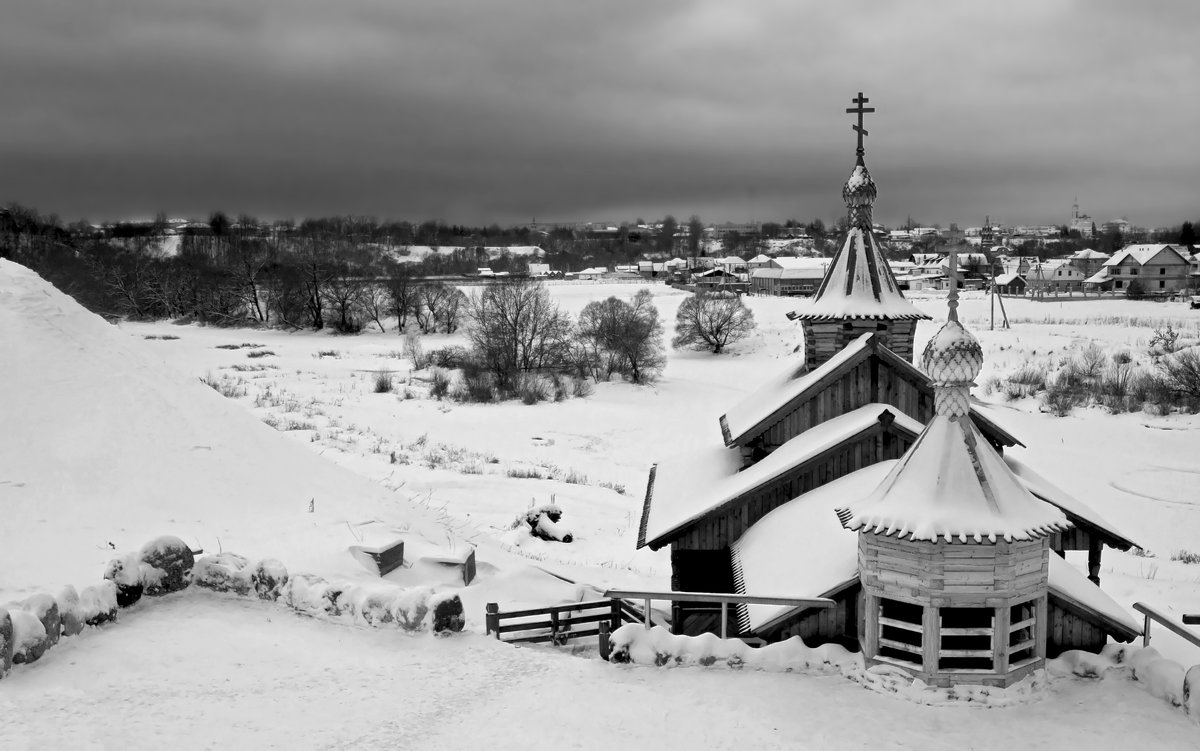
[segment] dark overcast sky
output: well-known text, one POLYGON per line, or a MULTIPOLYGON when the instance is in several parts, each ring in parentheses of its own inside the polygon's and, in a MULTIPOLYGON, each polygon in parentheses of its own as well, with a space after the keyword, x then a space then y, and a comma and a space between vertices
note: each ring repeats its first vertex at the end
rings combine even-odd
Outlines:
POLYGON ((1005 222, 1066 222, 1073 198, 1100 222, 1122 215, 1149 227, 1200 217, 1200 2, 1011 0, 937 2, 598 0, 591 1, 414 0, 0 0, 0 202, 17 201, 70 219, 170 215, 205 217, 214 209, 274 218, 347 213, 468 223, 609 220, 700 214, 707 221, 830 219, 841 213, 840 187, 854 163, 849 101, 861 88, 879 111, 868 118, 867 161, 880 187, 876 218, 979 225, 986 214, 1005 222))

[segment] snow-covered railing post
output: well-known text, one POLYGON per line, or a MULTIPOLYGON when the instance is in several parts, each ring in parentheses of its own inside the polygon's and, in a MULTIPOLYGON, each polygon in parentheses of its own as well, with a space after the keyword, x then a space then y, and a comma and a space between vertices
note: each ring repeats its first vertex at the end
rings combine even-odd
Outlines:
POLYGON ((487 634, 494 634, 496 639, 500 640, 499 621, 499 608, 498 603, 486 603, 486 630, 487 634))

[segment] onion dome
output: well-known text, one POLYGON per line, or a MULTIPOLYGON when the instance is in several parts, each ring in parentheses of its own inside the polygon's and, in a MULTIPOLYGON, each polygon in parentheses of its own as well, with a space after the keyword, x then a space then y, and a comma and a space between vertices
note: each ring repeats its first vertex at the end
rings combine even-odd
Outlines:
POLYGON ((952 282, 949 320, 932 338, 923 352, 922 364, 933 381, 935 392, 935 415, 902 458, 871 495, 836 511, 844 528, 917 540, 984 541, 1036 539, 1071 527, 1060 509, 1033 496, 993 447, 980 435, 969 415, 969 390, 982 368, 983 356, 979 343, 956 318, 957 290, 952 282))
POLYGON ((842 195, 848 210, 849 227, 857 227, 870 231, 872 227, 872 207, 877 195, 877 187, 864 163, 863 157, 859 155, 853 171, 843 188, 842 195))

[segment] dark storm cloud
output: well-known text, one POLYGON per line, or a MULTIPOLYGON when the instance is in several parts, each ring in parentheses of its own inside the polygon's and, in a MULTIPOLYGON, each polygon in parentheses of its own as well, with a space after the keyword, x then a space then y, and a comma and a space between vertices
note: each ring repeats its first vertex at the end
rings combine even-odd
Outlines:
POLYGON ((840 212, 839 188, 853 161, 853 137, 844 111, 855 91, 866 91, 880 111, 869 119, 868 161, 881 186, 881 219, 979 223, 985 212, 1008 221, 1062 221, 1074 196, 1101 221, 1121 213, 1142 224, 1169 223, 1200 215, 1195 199, 1198 47, 1186 36, 1198 19, 1192 3, 980 3, 612 2, 350 2, 124 0, 78 4, 54 0, 6 9, 0 31, 0 200, 17 200, 70 217, 168 213, 202 215, 215 208, 271 216, 347 213, 460 221, 579 220, 699 214, 710 220, 825 218, 840 212))

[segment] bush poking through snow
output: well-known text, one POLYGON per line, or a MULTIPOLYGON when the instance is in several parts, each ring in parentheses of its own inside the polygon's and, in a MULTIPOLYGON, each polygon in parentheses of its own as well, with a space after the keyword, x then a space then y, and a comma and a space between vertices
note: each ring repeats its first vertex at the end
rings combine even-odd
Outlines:
POLYGON ((105 581, 98 585, 86 587, 80 594, 80 607, 83 620, 87 625, 96 626, 106 622, 115 621, 118 613, 117 590, 116 584, 111 581, 105 581))
POLYGON ((375 371, 374 378, 374 393, 388 393, 392 391, 393 385, 393 378, 391 373, 385 370, 375 371))
POLYGON ((190 582, 190 576, 195 560, 189 546, 178 537, 170 536, 162 536, 146 544, 139 553, 139 561, 154 571, 147 571, 143 568, 143 582, 147 596, 158 596, 186 588, 190 582))
POLYGON ((532 508, 524 514, 524 520, 534 536, 544 540, 558 542, 569 543, 573 542, 573 534, 569 529, 560 523, 563 511, 555 504, 548 504, 532 508))
POLYGON ((9 672, 13 663, 14 636, 13 621, 8 611, 0 608, 0 679, 9 672))
POLYGON ((465 625, 464 611, 461 599, 457 593, 438 594, 430 598, 429 605, 433 613, 433 630, 435 634, 446 635, 462 631, 465 625))
POLYGON ((445 398, 449 394, 451 380, 449 375, 446 370, 440 368, 436 368, 432 370, 430 377, 430 387, 429 392, 432 397, 438 400, 445 398))
POLYGON ((274 559, 264 559, 255 564, 250 574, 250 581, 254 591, 259 599, 274 601, 278 599, 289 578, 287 570, 282 563, 274 559))

